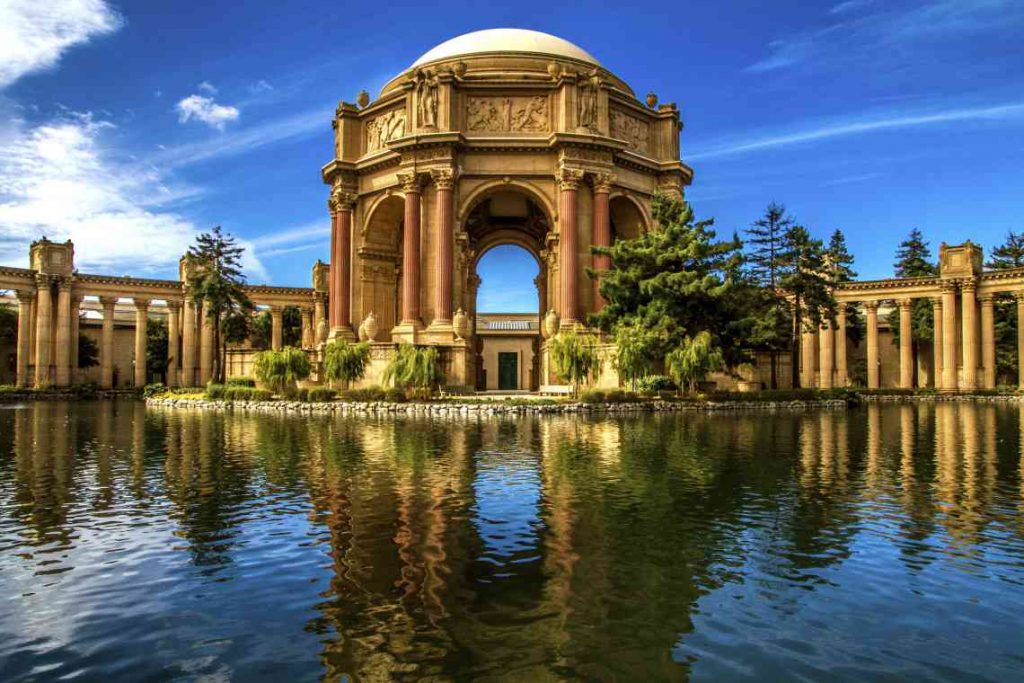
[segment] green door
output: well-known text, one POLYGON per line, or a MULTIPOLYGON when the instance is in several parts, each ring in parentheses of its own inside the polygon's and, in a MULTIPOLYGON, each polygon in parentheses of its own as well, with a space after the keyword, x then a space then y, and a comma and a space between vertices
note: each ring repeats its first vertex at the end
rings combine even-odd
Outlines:
POLYGON ((518 390, 518 354, 514 352, 498 352, 498 371, 499 379, 498 386, 499 390, 518 390))

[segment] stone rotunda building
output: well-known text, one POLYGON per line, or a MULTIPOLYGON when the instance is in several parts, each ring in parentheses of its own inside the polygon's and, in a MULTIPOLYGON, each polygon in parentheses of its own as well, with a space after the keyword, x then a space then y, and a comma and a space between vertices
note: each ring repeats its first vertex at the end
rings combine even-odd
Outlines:
POLYGON ((652 93, 641 102, 631 87, 580 47, 552 35, 520 29, 495 29, 466 34, 436 46, 385 85, 375 100, 361 92, 357 104, 341 103, 336 110, 334 158, 322 168, 322 177, 331 188, 328 204, 332 223, 328 318, 331 338, 359 338, 382 342, 373 355, 382 362, 389 350, 383 342, 438 345, 449 385, 483 388, 480 379, 487 335, 476 335, 477 263, 489 249, 506 244, 521 246, 538 261, 538 304, 531 351, 520 361, 532 365, 528 390, 556 382, 545 361, 545 339, 559 330, 584 327, 586 316, 602 306, 596 283, 585 270, 608 267, 590 252, 591 245, 610 245, 616 238, 631 238, 650 228, 650 201, 658 191, 682 197, 693 171, 680 161, 679 136, 681 124, 676 104, 659 104, 652 93))

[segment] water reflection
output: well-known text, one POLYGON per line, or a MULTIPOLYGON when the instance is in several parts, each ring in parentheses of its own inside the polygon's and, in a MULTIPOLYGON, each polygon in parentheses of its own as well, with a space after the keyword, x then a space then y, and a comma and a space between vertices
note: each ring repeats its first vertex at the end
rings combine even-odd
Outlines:
POLYGON ((138 403, 99 402, 82 404, 42 403, 0 412, 0 586, 11 599, 0 602, 0 671, 11 680, 78 674, 160 679, 176 677, 537 680, 636 680, 808 678, 850 680, 881 677, 1012 679, 1024 654, 1014 635, 1024 624, 1018 605, 1024 595, 1024 407, 983 404, 870 405, 858 411, 756 415, 648 416, 630 419, 527 418, 489 421, 363 420, 148 410, 138 403))

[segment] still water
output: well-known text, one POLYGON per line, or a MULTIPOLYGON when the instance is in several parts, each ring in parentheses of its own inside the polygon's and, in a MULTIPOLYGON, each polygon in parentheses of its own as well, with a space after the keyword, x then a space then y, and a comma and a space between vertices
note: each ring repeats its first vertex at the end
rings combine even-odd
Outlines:
POLYGON ((0 406, 0 680, 78 679, 611 681, 708 680, 1023 680, 1024 667, 1024 498, 1021 413, 1017 405, 873 405, 850 412, 660 416, 619 419, 556 417, 458 421, 231 415, 148 409, 136 402, 0 406))

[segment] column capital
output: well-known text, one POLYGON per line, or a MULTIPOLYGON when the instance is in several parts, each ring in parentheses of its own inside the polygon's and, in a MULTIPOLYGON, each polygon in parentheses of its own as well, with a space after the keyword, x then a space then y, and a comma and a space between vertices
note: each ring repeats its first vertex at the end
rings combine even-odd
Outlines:
POLYGON ((148 310, 151 303, 151 299, 143 297, 132 297, 134 306, 138 310, 148 310))
POLYGON ((556 177, 560 190, 564 191, 569 190, 577 190, 580 183, 584 180, 585 173, 583 169, 561 166, 556 173, 556 177))
POLYGON ((1013 292, 1013 296, 1018 303, 1024 303, 1024 290, 1013 292))
POLYGON ((37 288, 48 288, 52 285, 53 281, 53 276, 46 274, 42 273, 38 273, 34 276, 37 284, 37 288))
POLYGON ((328 201, 328 206, 332 216, 339 211, 346 211, 351 212, 358 200, 358 194, 337 188, 332 191, 328 201))
POLYGON ((866 311, 873 312, 877 311, 879 305, 879 301, 871 301, 867 301, 861 302, 866 311))
POLYGON ((26 303, 31 303, 34 299, 36 295, 36 290, 32 289, 32 290, 16 290, 16 296, 19 302, 26 303))
POLYGON ((994 299, 994 295, 990 293, 986 293, 984 294, 979 294, 977 298, 979 302, 982 306, 992 306, 994 299))
POLYGON ((166 305, 169 310, 175 312, 179 310, 182 305, 182 301, 171 299, 166 300, 166 305))
POLYGON ((413 193, 420 193, 422 190, 422 181, 419 173, 413 172, 408 173, 398 173, 397 177, 404 193, 408 194, 413 193))
POLYGON ((961 281, 960 285, 963 292, 975 292, 977 287, 977 283, 975 279, 971 278, 966 278, 961 281))
POLYGON ((953 280, 943 280, 940 285, 940 288, 943 294, 954 293, 958 290, 958 285, 957 281, 953 280))
POLYGON ((900 309, 909 309, 913 303, 913 299, 909 298, 903 298, 896 301, 896 302, 900 309))
POLYGON ((610 193, 612 187, 617 180, 617 176, 612 173, 594 173, 591 177, 593 188, 595 193, 602 193, 606 194, 610 193))
POLYGON ((942 300, 941 296, 934 296, 929 298, 933 308, 941 308, 942 304, 942 300))
POLYGON ((73 282, 71 278, 67 277, 60 277, 55 279, 56 280, 59 291, 66 292, 70 292, 72 288, 73 282))
POLYGON ((267 307, 272 314, 282 314, 286 306, 279 304, 271 304, 267 307))
POLYGON ((437 190, 450 190, 453 188, 458 176, 456 169, 450 168, 439 168, 430 170, 431 180, 437 190))
POLYGON ((100 296, 99 301, 101 305, 104 309, 108 309, 113 310, 116 305, 118 301, 117 297, 104 296, 100 296))

